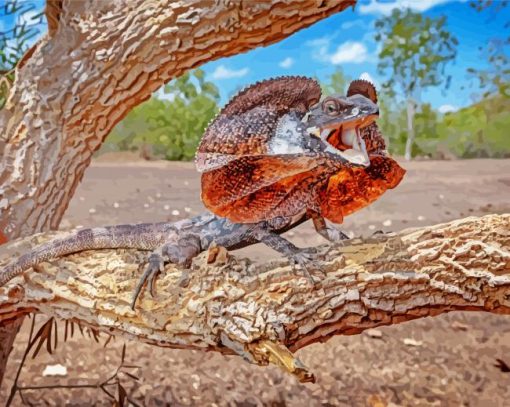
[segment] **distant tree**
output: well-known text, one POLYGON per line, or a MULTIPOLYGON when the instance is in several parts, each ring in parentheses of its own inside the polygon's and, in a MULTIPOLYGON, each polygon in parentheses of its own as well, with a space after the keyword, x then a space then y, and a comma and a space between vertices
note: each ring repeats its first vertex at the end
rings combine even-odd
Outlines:
POLYGON ((508 112, 508 99, 500 95, 493 95, 458 111, 446 114, 437 125, 438 142, 441 150, 447 150, 455 156, 462 158, 487 157, 501 158, 510 157, 510 143, 508 143, 508 128, 510 128, 510 116, 508 112))
MULTIPOLYGON (((480 87, 483 93, 483 97, 487 97, 492 94, 498 94, 506 98, 510 98, 510 19, 505 23, 506 34, 498 38, 492 38, 487 45, 479 48, 482 57, 488 61, 487 67, 481 68, 468 67, 468 72, 479 80, 480 87)), ((499 13, 507 11, 509 7, 510 1, 506 0, 501 0, 495 1, 489 0, 487 1, 473 1, 469 4, 479 12, 489 10, 495 13, 499 13)))
MULTIPOLYGON (((486 123, 477 130, 477 143, 473 143, 472 154, 479 155, 493 154, 491 144, 500 132, 493 125, 501 116, 499 110, 502 106, 508 112, 510 108, 510 35, 507 31, 510 27, 510 19, 505 22, 506 34, 499 37, 492 38, 483 46, 479 47, 480 57, 488 62, 484 67, 470 67, 466 70, 473 77, 477 79, 482 100, 486 99, 487 103, 480 103, 473 105, 475 117, 479 117, 478 122, 482 121, 486 123), (477 109, 483 111, 478 113, 477 109)), ((491 18, 508 10, 510 1, 500 0, 496 1, 488 0, 482 1, 470 1, 470 6, 479 12, 484 12, 491 18)))
POLYGON ((42 22, 43 12, 37 11, 35 4, 29 1, 11 0, 3 0, 0 4, 0 19, 6 27, 0 31, 0 109, 4 106, 11 86, 14 80, 14 68, 29 48, 35 38, 40 32, 40 26, 42 22))
MULTIPOLYGON (((468 72, 473 75, 478 79, 484 97, 497 93, 506 98, 510 99, 510 36, 506 38, 497 38, 491 39, 486 48, 481 50, 481 54, 488 60, 487 68, 467 68, 468 72)), ((510 24, 507 24, 507 28, 510 28, 510 24)))
POLYGON ((146 102, 135 108, 119 123, 106 140, 102 151, 115 150, 139 150, 144 157, 154 156, 172 160, 191 160, 194 156, 196 148, 206 126, 218 111, 219 91, 215 85, 205 80, 205 74, 200 68, 182 76, 166 85, 163 91, 169 96, 169 100, 159 98, 154 96, 146 102))
POLYGON ((426 156, 434 158, 444 158, 437 153, 439 138, 437 128, 440 121, 439 113, 429 103, 425 103, 421 104, 415 115, 415 132, 418 137, 413 145, 412 152, 412 156, 426 156))
POLYGON ((392 96, 383 91, 378 93, 378 102, 380 115, 378 121, 378 125, 386 141, 387 149, 391 154, 400 155, 404 155, 407 134, 406 131, 406 112, 405 107, 395 102, 392 96))
POLYGON ((389 78, 384 85, 388 92, 394 94, 400 91, 405 98, 407 122, 407 137, 405 151, 405 158, 409 160, 412 156, 412 149, 415 137, 414 120, 421 91, 428 86, 438 86, 444 82, 444 70, 446 63, 454 59, 456 54, 457 39, 446 30, 446 17, 434 18, 425 17, 408 9, 404 10, 395 9, 390 16, 381 18, 375 22, 376 32, 375 39, 381 42, 378 67, 380 72, 389 74, 389 78))
POLYGON ((341 67, 337 67, 335 71, 330 75, 328 82, 324 83, 321 83, 321 87, 324 94, 345 94, 347 90, 348 86, 352 79, 347 75, 344 72, 341 67))

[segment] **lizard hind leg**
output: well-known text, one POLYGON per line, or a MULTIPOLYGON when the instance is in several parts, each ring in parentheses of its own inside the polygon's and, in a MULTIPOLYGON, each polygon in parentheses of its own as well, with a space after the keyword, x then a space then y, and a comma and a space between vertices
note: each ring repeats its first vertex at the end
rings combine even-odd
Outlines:
POLYGON ((185 267, 189 267, 193 258, 201 252, 200 238, 192 233, 178 238, 177 240, 173 239, 165 243, 150 254, 147 265, 134 291, 130 308, 134 309, 137 300, 144 286, 147 285, 151 296, 154 297, 155 295, 156 280, 159 274, 163 272, 166 263, 171 263, 185 267))
POLYGON ((288 258, 295 273, 298 267, 303 271, 301 271, 310 282, 315 285, 315 281, 312 275, 312 271, 319 271, 324 277, 324 273, 321 269, 319 260, 317 260, 318 256, 315 250, 300 249, 283 237, 271 230, 267 228, 267 223, 262 223, 255 225, 251 232, 256 240, 264 244, 288 258))

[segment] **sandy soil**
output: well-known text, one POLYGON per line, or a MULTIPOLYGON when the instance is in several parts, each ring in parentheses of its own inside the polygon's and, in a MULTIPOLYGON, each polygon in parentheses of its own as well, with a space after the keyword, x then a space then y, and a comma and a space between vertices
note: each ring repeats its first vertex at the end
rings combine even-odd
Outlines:
MULTIPOLYGON (((298 352, 298 356, 317 374, 318 383, 303 385, 273 367, 262 368, 250 365, 235 357, 225 357, 212 353, 163 349, 127 341, 127 362, 141 366, 134 371, 141 378, 137 383, 123 375, 123 382, 131 397, 142 405, 240 405, 244 406, 281 405, 317 406, 321 405, 416 406, 510 406, 510 375, 495 367, 497 357, 510 364, 510 318, 478 313, 455 313, 415 321, 349 337, 336 337, 324 344, 316 344, 298 352), (405 345, 404 339, 412 339, 412 345, 405 345)), ((347 219, 341 229, 352 235, 366 235, 378 230, 398 230, 408 227, 437 223, 464 216, 510 212, 510 160, 471 160, 469 161, 415 162, 404 165, 409 170, 402 184, 372 205, 347 219)), ((89 168, 70 205, 61 227, 94 226, 119 223, 176 220, 202 211, 199 195, 199 178, 190 163, 146 162, 123 163, 118 159, 103 158, 89 168)), ((110 343, 106 349, 92 339, 78 336, 61 344, 52 356, 43 351, 34 359, 27 360, 19 382, 26 385, 86 383, 102 380, 119 365, 123 341, 119 339, 110 343), (66 377, 43 377, 44 367, 58 363, 67 367, 66 377)), ((24 390, 25 401, 34 405, 112 405, 106 395, 97 389, 24 390)), ((29 324, 27 320, 19 336, 0 395, 0 401, 5 398, 26 345, 29 324)), ((298 246, 325 243, 308 224, 287 233, 298 246)), ((240 256, 249 256, 261 261, 277 254, 260 245, 236 252, 240 256)), ((14 405, 22 404, 19 396, 14 405)))

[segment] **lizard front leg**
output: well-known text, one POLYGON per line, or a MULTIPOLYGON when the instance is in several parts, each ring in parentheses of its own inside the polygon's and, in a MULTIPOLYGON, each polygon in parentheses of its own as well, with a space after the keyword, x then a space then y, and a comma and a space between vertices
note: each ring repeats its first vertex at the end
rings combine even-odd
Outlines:
POLYGON ((317 270, 322 271, 316 259, 316 254, 308 250, 299 248, 289 241, 268 228, 266 222, 262 222, 259 224, 255 225, 251 232, 253 238, 260 242, 265 244, 274 250, 282 254, 288 258, 294 267, 299 265, 310 282, 314 284, 315 282, 311 274, 310 270, 317 270))
POLYGON ((327 240, 334 243, 349 239, 349 236, 337 229, 328 225, 325 219, 316 212, 314 211, 309 211, 308 214, 312 220, 316 231, 323 237, 327 240))
POLYGON ((174 236, 151 253, 148 260, 148 264, 141 278, 140 279, 134 292, 130 308, 134 309, 136 301, 143 287, 147 283, 151 296, 155 296, 155 282, 158 275, 164 271, 164 267, 166 263, 173 263, 180 266, 189 267, 192 259, 202 251, 200 239, 198 235, 191 233, 174 238, 174 236))

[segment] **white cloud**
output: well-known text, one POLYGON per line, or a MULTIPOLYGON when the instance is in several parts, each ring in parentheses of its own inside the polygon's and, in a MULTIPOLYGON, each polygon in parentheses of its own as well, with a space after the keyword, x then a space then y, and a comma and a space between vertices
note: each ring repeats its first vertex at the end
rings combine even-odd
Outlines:
POLYGON ((368 81, 377 87, 377 81, 373 79, 373 78, 368 72, 364 72, 360 75, 359 79, 365 80, 368 81))
POLYGON ((336 65, 344 63, 361 63, 367 60, 368 56, 368 52, 366 47, 362 42, 347 41, 339 46, 333 54, 329 56, 330 62, 336 65))
POLYGON ((291 67, 294 63, 294 62, 293 58, 289 57, 287 57, 279 63, 279 66, 282 68, 287 69, 291 67))
POLYGON ((409 8, 419 12, 423 12, 435 6, 456 0, 394 0, 386 2, 381 2, 377 0, 371 0, 367 3, 359 5, 359 14, 380 14, 389 15, 394 8, 402 9, 409 8))
POLYGON ((319 38, 305 42, 305 45, 312 48, 312 57, 317 60, 325 62, 329 62, 329 57, 328 52, 331 40, 330 38, 324 37, 323 38, 319 38))
POLYGON ((237 70, 233 70, 228 68, 223 65, 219 65, 212 74, 212 78, 217 80, 235 78, 239 78, 244 76, 248 74, 249 70, 249 68, 244 68, 237 70))
POLYGON ((454 112, 458 110, 458 108, 459 107, 448 104, 444 104, 439 107, 439 112, 443 114, 451 112, 454 112))
POLYGON ((367 25, 363 20, 359 19, 358 20, 348 21, 345 22, 341 24, 341 29, 343 30, 347 30, 356 27, 362 28, 366 28, 368 26, 367 25))
POLYGON ((360 75, 359 79, 365 80, 370 82, 373 83, 374 83, 374 81, 370 74, 368 72, 364 72, 360 75))
POLYGON ((374 62, 375 58, 368 51, 367 47, 363 42, 355 41, 347 41, 338 46, 335 52, 330 52, 329 49, 333 38, 323 37, 306 42, 305 45, 313 48, 312 55, 313 58, 320 61, 336 65, 344 63, 351 63, 374 62))

